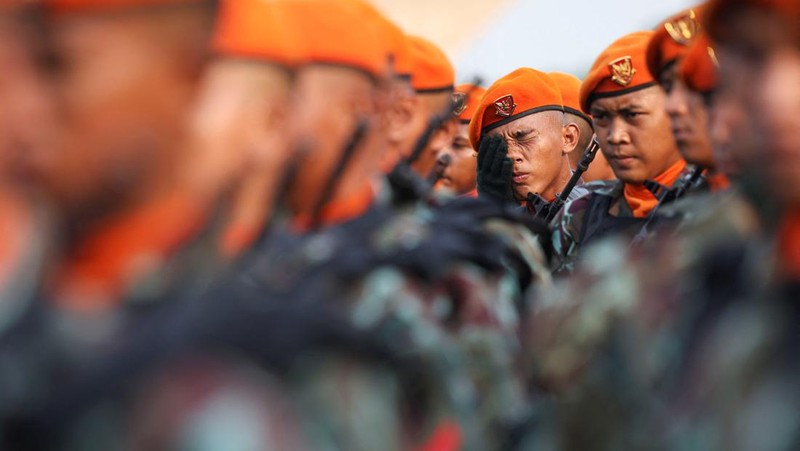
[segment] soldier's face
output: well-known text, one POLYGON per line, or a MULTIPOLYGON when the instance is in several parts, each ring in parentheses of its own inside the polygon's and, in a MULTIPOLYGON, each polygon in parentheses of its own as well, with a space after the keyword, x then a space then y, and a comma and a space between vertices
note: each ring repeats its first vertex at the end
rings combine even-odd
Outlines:
POLYGON ((501 136, 508 145, 507 157, 513 161, 513 185, 515 196, 518 200, 524 200, 529 193, 541 196, 548 200, 552 200, 561 188, 563 171, 568 171, 569 164, 563 137, 563 116, 560 112, 545 111, 520 118, 488 132, 487 136, 501 136))
POLYGON ((670 119, 665 110, 666 96, 662 88, 656 86, 615 97, 596 99, 591 106, 591 113, 594 118, 596 133, 601 144, 603 153, 611 166, 617 178, 627 183, 640 183, 658 176, 681 158, 672 135, 670 119))
POLYGON ((28 189, 37 187, 53 155, 52 149, 56 140, 56 132, 52 88, 49 84, 42 69, 35 60, 34 37, 20 21, 13 17, 0 15, 0 100, 0 177, 6 190, 10 185, 16 188, 28 189))
POLYGON ((731 19, 732 38, 720 47, 721 87, 725 94, 741 104, 741 108, 748 113, 751 130, 741 150, 744 156, 762 176, 763 181, 776 198, 785 203, 800 204, 800 148, 797 137, 800 132, 800 40, 800 32, 793 21, 777 13, 754 9, 741 11, 731 19))
POLYGON ((147 185, 173 159, 194 86, 194 80, 184 58, 174 47, 173 42, 163 40, 162 23, 154 21, 149 14, 98 14, 55 19, 51 27, 57 63, 54 79, 61 113, 67 132, 62 144, 51 180, 53 191, 68 210, 92 211, 113 208, 147 185))
POLYGON ((185 165, 199 185, 222 191, 242 182, 244 177, 259 174, 278 181, 290 157, 291 142, 286 131, 287 120, 291 113, 291 103, 289 99, 291 87, 289 71, 262 62, 236 59, 219 59, 209 66, 201 84, 197 102, 191 119, 192 159, 185 165))
POLYGON ((475 151, 472 147, 468 135, 468 125, 459 123, 456 134, 452 141, 451 145, 439 152, 439 159, 446 155, 450 156, 450 163, 445 170, 442 177, 437 184, 437 188, 446 189, 457 194, 463 194, 474 190, 476 186, 477 169, 477 160, 475 157, 475 151))
POLYGON ((670 118, 672 126, 672 131, 678 149, 685 160, 689 163, 709 168, 715 167, 710 136, 710 128, 708 108, 702 95, 690 89, 676 74, 676 65, 674 65, 661 76, 661 85, 667 93, 666 110, 670 118))
MULTIPOLYGON (((334 169, 340 162, 344 151, 351 143, 360 120, 376 120, 375 103, 375 87, 370 79, 362 73, 346 68, 311 65, 298 70, 295 87, 297 114, 291 118, 292 135, 303 153, 300 157, 298 174, 289 193, 289 204, 295 214, 311 214, 317 201, 323 194, 323 190, 333 175, 334 169)), ((352 182, 352 172, 357 170, 359 156, 353 156, 347 163, 346 171, 338 175, 334 190, 348 191, 347 184, 352 182)), ((380 162, 381 154, 373 154, 372 158, 376 167, 380 162)), ((363 150, 367 144, 362 141, 358 147, 363 150)))
MULTIPOLYGON (((407 156, 413 152, 419 140, 427 130, 431 119, 447 110, 451 106, 452 93, 446 92, 433 94, 417 94, 417 105, 415 117, 407 141, 407 156)), ((420 177, 427 178, 434 168, 439 151, 449 145, 455 133, 455 121, 448 121, 433 132, 419 156, 410 166, 420 177)))

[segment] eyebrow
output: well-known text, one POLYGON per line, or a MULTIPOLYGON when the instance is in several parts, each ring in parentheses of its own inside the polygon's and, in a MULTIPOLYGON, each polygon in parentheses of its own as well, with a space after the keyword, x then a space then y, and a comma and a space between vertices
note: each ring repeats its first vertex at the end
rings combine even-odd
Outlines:
POLYGON ((615 108, 593 107, 591 109, 592 112, 616 112, 628 110, 644 110, 646 109, 643 105, 634 103, 624 104, 615 108))

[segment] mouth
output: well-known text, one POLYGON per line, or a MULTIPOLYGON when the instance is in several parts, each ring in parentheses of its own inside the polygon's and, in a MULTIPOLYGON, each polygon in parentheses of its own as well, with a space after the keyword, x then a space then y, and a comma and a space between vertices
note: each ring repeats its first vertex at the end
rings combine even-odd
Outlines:
POLYGON ((513 182, 516 184, 521 184, 525 182, 529 177, 529 175, 527 174, 514 174, 513 177, 513 182))
POLYGON ((620 155, 622 156, 617 156, 613 157, 610 159, 619 165, 624 166, 628 166, 632 164, 636 161, 635 157, 620 155))

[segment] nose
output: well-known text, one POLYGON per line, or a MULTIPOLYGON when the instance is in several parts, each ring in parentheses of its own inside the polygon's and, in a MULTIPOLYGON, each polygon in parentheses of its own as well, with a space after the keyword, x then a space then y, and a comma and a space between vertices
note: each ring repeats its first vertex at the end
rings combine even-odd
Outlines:
POLYGON ((612 145, 616 145, 629 144, 630 140, 624 121, 620 118, 614 118, 611 122, 610 126, 607 133, 607 139, 608 143, 612 145))
POLYGON ((511 143, 507 143, 508 145, 508 149, 507 156, 511 161, 515 163, 519 163, 523 162, 523 156, 521 150, 515 144, 511 143))

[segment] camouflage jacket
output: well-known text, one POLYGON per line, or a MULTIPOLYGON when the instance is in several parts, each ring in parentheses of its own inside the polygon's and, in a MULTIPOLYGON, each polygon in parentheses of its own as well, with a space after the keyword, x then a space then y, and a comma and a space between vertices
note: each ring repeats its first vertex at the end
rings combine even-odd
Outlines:
POLYGON ((720 193, 701 200, 693 220, 685 222, 680 233, 648 241, 633 249, 620 237, 604 240, 590 247, 570 280, 538 300, 527 328, 530 369, 542 386, 562 392, 562 400, 553 404, 549 417, 555 419, 531 435, 531 443, 557 443, 559 449, 706 449, 789 449, 796 445, 797 415, 783 416, 778 422, 760 421, 761 406, 766 412, 797 411, 797 389, 785 384, 788 376, 796 377, 797 365, 782 352, 774 351, 796 341, 796 312, 784 302, 763 303, 767 299, 787 297, 776 290, 770 241, 760 239, 752 209, 734 193, 720 193), (770 392, 782 386, 786 397, 770 392))
MULTIPOLYGON (((588 194, 567 203, 553 221, 553 243, 554 255, 552 266, 555 273, 569 273, 582 247, 595 240, 612 234, 625 234, 632 239, 644 229, 659 227, 659 222, 650 217, 636 219, 624 198, 624 184, 616 179, 611 181, 596 181, 583 185, 588 194)), ((671 187, 661 187, 668 190, 674 190, 688 181, 691 171, 688 167, 671 187)))

